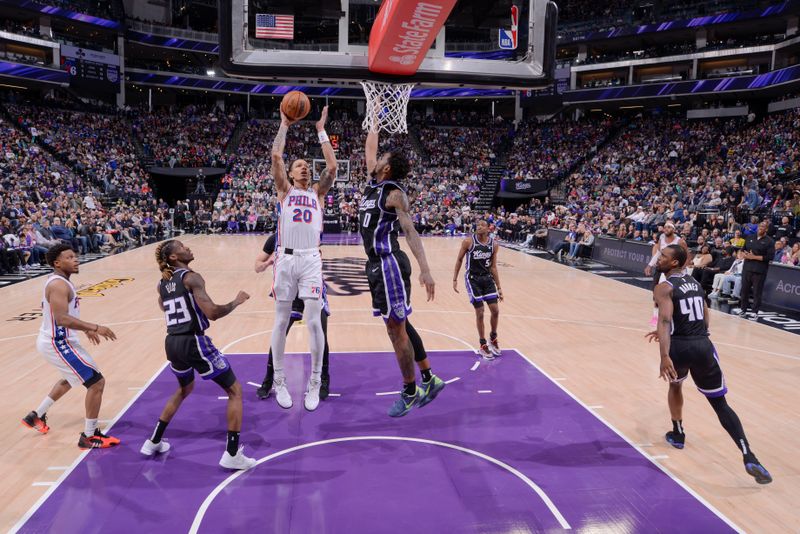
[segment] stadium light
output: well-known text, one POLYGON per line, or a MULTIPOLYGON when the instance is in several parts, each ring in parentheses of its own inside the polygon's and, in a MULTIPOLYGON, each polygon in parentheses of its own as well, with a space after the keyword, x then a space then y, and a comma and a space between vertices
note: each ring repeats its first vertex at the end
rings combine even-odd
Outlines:
POLYGON ((206 76, 212 77, 216 75, 215 70, 211 69, 207 69, 206 74, 208 75, 206 76))

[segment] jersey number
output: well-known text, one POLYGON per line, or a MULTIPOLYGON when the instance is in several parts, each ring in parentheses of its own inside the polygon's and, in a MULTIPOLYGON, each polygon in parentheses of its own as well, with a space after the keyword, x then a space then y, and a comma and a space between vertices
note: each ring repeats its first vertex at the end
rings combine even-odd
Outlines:
POLYGON ((191 318, 186 302, 185 298, 182 296, 177 298, 164 301, 164 305, 166 318, 166 323, 168 327, 190 322, 191 318))
POLYGON ((371 217, 371 213, 368 212, 364 214, 362 226, 366 228, 369 227, 371 217))
POLYGON ((295 208, 293 211, 293 215, 292 222, 300 222, 311 223, 312 221, 313 215, 311 211, 306 209, 295 208))
POLYGON ((704 320, 704 304, 703 297, 699 296, 690 298, 682 299, 679 301, 681 313, 688 316, 689 321, 704 320))

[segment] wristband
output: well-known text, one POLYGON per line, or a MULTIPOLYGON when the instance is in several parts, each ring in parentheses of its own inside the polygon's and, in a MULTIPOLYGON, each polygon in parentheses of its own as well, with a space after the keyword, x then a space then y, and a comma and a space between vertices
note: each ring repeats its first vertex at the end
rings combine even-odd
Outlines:
POLYGON ((316 132, 318 133, 318 137, 320 144, 323 144, 327 142, 330 142, 329 138, 325 130, 324 130, 316 132))
POLYGON ((656 254, 652 256, 651 260, 649 261, 648 266, 652 267, 656 266, 658 260, 661 254, 661 253, 660 249, 656 254))

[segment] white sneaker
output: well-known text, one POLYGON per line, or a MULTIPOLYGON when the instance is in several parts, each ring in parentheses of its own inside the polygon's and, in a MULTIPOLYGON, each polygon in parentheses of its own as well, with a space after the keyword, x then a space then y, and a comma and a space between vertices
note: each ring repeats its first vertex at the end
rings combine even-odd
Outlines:
POLYGON ((317 409, 320 401, 320 391, 321 381, 311 378, 308 383, 304 401, 304 406, 307 411, 313 411, 317 409))
POLYGON ((141 454, 145 455, 150 456, 154 454, 167 452, 170 448, 170 444, 166 441, 162 440, 158 443, 154 443, 148 438, 143 445, 140 450, 141 454))
POLYGON ((280 407, 287 409, 291 408, 293 404, 291 396, 286 385, 286 377, 276 377, 273 386, 276 396, 276 400, 280 407))
POLYGON ((487 345, 480 345, 478 353, 480 357, 481 357, 486 360, 494 360, 495 358, 491 351, 487 345))
POLYGON ((493 356, 497 357, 502 355, 502 352, 497 343, 497 340, 493 341, 489 340, 488 343, 488 347, 493 356))
POLYGON ((230 455, 227 450, 224 452, 220 461, 219 465, 226 469, 243 470, 249 469, 255 466, 257 462, 256 459, 245 456, 243 452, 243 446, 240 446, 235 456, 230 455))

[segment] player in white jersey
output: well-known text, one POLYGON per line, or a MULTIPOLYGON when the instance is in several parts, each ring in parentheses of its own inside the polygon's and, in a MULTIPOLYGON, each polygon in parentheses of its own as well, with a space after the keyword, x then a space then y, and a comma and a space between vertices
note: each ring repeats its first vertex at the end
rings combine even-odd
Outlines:
MULTIPOLYGON (((688 247, 686 243, 680 236, 675 233, 675 224, 668 220, 664 225, 664 230, 657 242, 653 244, 651 255, 651 259, 644 271, 646 276, 653 276, 653 280, 654 288, 657 284, 662 283, 666 280, 665 276, 656 269, 654 269, 661 255, 661 251, 672 245, 678 245, 685 249, 688 257, 688 247)), ((658 309, 654 302, 654 306, 653 315, 651 319, 651 325, 656 325, 658 318, 658 309)), ((683 274, 689 274, 685 264, 683 267, 683 274)))
POLYGON ((272 148, 272 170, 279 201, 273 283, 273 293, 275 300, 275 317, 271 341, 274 369, 274 388, 278 404, 283 408, 291 408, 292 400, 287 387, 283 365, 287 327, 291 317, 292 302, 297 296, 304 301, 304 319, 309 328, 312 363, 312 373, 307 386, 304 405, 310 412, 318 408, 325 337, 321 323, 322 299, 322 263, 319 248, 323 222, 324 199, 334 182, 337 164, 334 152, 325 130, 328 109, 325 105, 316 127, 326 164, 317 184, 312 184, 309 163, 302 159, 294 160, 287 171, 283 157, 288 128, 296 121, 291 121, 282 113, 282 120, 272 148))
POLYGON ((42 305, 43 321, 37 340, 37 348, 46 361, 60 372, 63 378, 56 383, 37 409, 31 412, 22 420, 23 424, 44 434, 49 430, 46 414, 51 405, 73 387, 82 384, 87 390, 85 405, 86 409, 85 427, 79 438, 78 445, 82 449, 107 448, 120 444, 119 439, 102 434, 97 427, 105 380, 91 357, 81 346, 76 331, 84 331, 92 344, 98 344, 101 337, 110 340, 116 339, 115 334, 107 327, 83 321, 79 317, 79 298, 69 276, 79 272, 79 259, 72 248, 65 244, 57 244, 50 248, 46 255, 47 262, 55 270, 44 285, 42 305))

